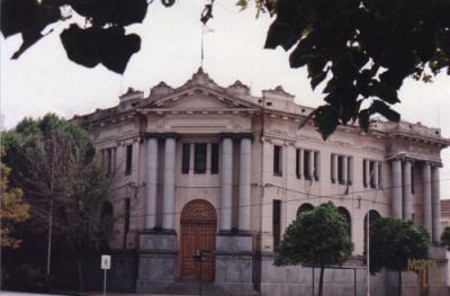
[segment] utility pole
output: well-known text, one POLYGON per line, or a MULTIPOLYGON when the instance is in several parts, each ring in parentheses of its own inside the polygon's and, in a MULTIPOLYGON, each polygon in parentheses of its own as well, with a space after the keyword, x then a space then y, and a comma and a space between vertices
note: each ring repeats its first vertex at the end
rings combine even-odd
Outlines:
POLYGON ((53 218, 54 206, 54 187, 55 169, 56 147, 54 133, 52 136, 52 156, 51 169, 50 192, 49 217, 48 222, 48 235, 47 258, 47 271, 46 269, 47 276, 50 276, 51 270, 51 261, 52 239, 53 218))

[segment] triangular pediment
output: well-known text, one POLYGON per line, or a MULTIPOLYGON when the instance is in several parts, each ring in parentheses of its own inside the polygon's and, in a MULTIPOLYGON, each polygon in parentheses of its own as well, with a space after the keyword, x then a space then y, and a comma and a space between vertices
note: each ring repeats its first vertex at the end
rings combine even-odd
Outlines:
POLYGON ((166 96, 156 98, 143 108, 172 109, 180 110, 187 109, 195 110, 212 109, 238 109, 253 108, 257 107, 253 103, 230 95, 225 93, 218 92, 217 90, 208 88, 203 86, 196 86, 179 91, 166 96))

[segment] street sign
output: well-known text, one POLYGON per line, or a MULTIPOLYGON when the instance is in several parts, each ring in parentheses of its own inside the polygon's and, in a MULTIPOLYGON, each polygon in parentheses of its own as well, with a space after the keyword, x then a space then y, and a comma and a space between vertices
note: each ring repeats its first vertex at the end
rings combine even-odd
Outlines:
POLYGON ((101 269, 105 270, 109 270, 111 267, 111 256, 109 255, 102 255, 101 258, 101 269))

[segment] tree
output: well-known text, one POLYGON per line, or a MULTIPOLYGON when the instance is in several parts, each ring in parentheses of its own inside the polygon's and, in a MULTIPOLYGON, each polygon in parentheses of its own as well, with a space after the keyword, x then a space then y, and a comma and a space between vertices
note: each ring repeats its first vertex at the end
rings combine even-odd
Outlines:
POLYGON ((423 227, 415 227, 412 221, 405 221, 389 217, 385 218, 380 218, 371 226, 370 233, 370 272, 373 274, 378 272, 383 268, 398 272, 398 295, 400 296, 402 292, 402 271, 406 269, 408 264, 408 260, 419 259, 428 259, 428 248, 430 241, 429 235, 423 227))
MULTIPOLYGON (((369 130, 371 114, 380 114, 390 120, 399 121, 401 116, 390 107, 399 102, 398 92, 405 78, 410 76, 427 81, 444 69, 450 74, 450 19, 448 15, 450 0, 423 1, 419 0, 405 1, 369 0, 319 1, 303 0, 254 0, 259 13, 266 12, 277 16, 268 31, 265 48, 273 49, 279 46, 290 53, 289 61, 292 68, 307 67, 311 86, 314 90, 320 84, 327 81, 323 91, 326 104, 317 108, 310 116, 323 137, 327 138, 339 125, 357 121, 363 130, 369 130)), ((44 36, 41 31, 48 25, 61 20, 69 21, 71 14, 61 15, 60 7, 86 17, 86 24, 82 25, 73 23, 61 33, 61 40, 70 60, 87 67, 93 67, 100 63, 116 73, 123 73, 131 55, 140 50, 140 38, 135 34, 125 35, 125 27, 131 24, 140 23, 145 17, 148 4, 146 0, 98 0, 94 1, 72 0, 2 0, 0 30, 6 38, 21 32, 24 43, 12 58, 18 58, 20 54, 44 36)), ((205 24, 212 16, 214 0, 209 0, 200 19, 205 24)), ((253 1, 248 0, 239 0, 237 4, 243 8, 253 1)), ((165 6, 172 6, 176 0, 160 0, 165 6)))
POLYGON ((441 236, 441 241, 450 251, 450 227, 445 227, 445 228, 441 236))
MULTIPOLYGON (((80 284, 81 289, 83 285, 82 262, 85 257, 105 246, 110 234, 112 213, 104 210, 114 178, 105 176, 94 149, 86 132, 80 128, 52 114, 47 114, 42 119, 34 120, 26 117, 12 130, 4 133, 2 143, 7 153, 4 159, 5 163, 14 168, 11 175, 11 182, 22 188, 26 200, 31 206, 30 211, 31 215, 24 234, 35 238, 34 244, 48 245, 48 251, 54 246, 66 253, 77 258, 80 284)), ((50 261, 48 261, 47 272, 50 273, 50 261)), ((47 257, 50 258, 50 250, 47 257)))
POLYGON ((302 264, 320 268, 319 291, 319 296, 323 296, 323 277, 326 266, 340 264, 350 257, 353 247, 351 240, 348 233, 348 225, 346 220, 332 203, 329 203, 321 205, 310 211, 303 212, 289 225, 284 234, 279 247, 276 251, 275 265, 295 265, 302 264))
MULTIPOLYGON (((17 223, 25 221, 29 215, 28 213, 29 207, 23 200, 23 193, 21 189, 17 188, 10 188, 8 178, 11 169, 1 162, 0 163, 0 194, 1 198, 0 215, 1 226, 0 231, 1 236, 0 247, 4 247, 19 248, 20 244, 22 240, 13 236, 14 228, 17 223)), ((3 156, 2 150, 0 150, 0 156, 3 156)))

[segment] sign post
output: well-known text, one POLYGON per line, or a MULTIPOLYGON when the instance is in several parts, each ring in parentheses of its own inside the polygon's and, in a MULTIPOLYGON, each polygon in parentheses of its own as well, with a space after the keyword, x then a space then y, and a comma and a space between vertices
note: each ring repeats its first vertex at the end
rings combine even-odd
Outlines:
POLYGON ((103 290, 103 296, 107 295, 106 294, 107 273, 107 269, 108 271, 111 267, 111 256, 109 255, 102 255, 101 258, 101 269, 105 270, 104 271, 104 275, 103 290))

